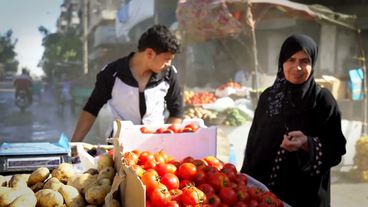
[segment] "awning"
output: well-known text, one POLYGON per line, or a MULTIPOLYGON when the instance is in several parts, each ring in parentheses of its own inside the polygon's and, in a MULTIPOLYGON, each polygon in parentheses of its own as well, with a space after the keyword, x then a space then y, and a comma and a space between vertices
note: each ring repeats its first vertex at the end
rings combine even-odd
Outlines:
POLYGON ((331 10, 326 7, 319 5, 307 5, 293 2, 286 0, 253 0, 249 1, 251 8, 251 12, 248 12, 248 1, 244 0, 180 0, 177 9, 177 17, 180 29, 186 32, 189 36, 194 37, 198 40, 206 41, 212 39, 222 38, 248 32, 251 27, 256 27, 257 23, 264 19, 291 18, 297 18, 316 21, 320 23, 336 25, 355 30, 357 29, 354 23, 355 16, 338 13, 331 10), (253 19, 255 22, 246 21, 246 19, 253 19))

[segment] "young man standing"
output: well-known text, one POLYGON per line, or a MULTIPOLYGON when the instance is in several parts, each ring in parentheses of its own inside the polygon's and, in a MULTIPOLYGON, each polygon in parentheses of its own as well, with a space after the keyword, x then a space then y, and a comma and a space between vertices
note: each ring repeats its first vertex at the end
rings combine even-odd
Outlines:
MULTIPOLYGON (((175 67, 170 64, 175 54, 180 53, 180 43, 174 34, 170 32, 168 28, 162 25, 154 25, 145 32, 140 38, 138 45, 138 51, 107 65, 101 70, 97 76, 95 87, 90 97, 79 118, 72 140, 72 142, 81 142, 92 126, 100 110, 105 103, 108 103, 111 109, 113 121, 116 119, 123 120, 130 120, 136 125, 143 124, 147 125, 152 124, 164 124, 164 116, 165 102, 170 115, 166 123, 181 123, 182 119, 183 111, 182 91, 179 85, 175 67)), ((112 122, 109 130, 112 132, 112 122)))

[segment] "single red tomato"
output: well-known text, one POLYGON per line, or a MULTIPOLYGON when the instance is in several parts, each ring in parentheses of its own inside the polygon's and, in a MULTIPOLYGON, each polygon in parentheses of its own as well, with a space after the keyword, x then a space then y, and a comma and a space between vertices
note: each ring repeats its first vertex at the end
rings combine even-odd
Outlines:
POLYGON ((236 202, 232 207, 247 207, 249 206, 245 203, 240 201, 236 202))
POLYGON ((166 129, 169 129, 173 131, 175 133, 179 132, 178 131, 178 127, 174 124, 172 124, 166 129))
POLYGON ((194 160, 194 158, 190 156, 186 157, 185 157, 182 162, 183 163, 192 163, 194 160))
POLYGON ((167 129, 163 128, 160 128, 158 129, 157 129, 155 133, 157 134, 161 134, 167 129))
POLYGON ((204 198, 204 193, 195 187, 190 187, 185 191, 183 191, 182 200, 183 205, 190 205, 195 206, 203 204, 204 198))
POLYGON ((233 171, 236 175, 237 173, 237 171, 236 166, 230 163, 227 163, 223 165, 223 167, 222 172, 225 173, 227 171, 233 171))
POLYGON ((145 163, 144 168, 146 170, 151 169, 155 169, 155 168, 157 164, 155 160, 149 160, 145 163))
POLYGON ((204 184, 200 184, 197 188, 206 194, 211 193, 215 193, 215 192, 214 188, 210 185, 206 183, 202 183, 204 184))
POLYGON ((171 196, 169 192, 165 189, 154 189, 150 197, 150 199, 153 205, 157 207, 165 206, 165 205, 171 201, 171 196))
POLYGON ((171 173, 176 175, 178 174, 176 166, 172 164, 158 163, 155 168, 155 169, 160 176, 162 176, 166 174, 167 173, 171 173))
POLYGON ((183 192, 179 189, 172 189, 171 191, 170 189, 171 199, 173 201, 179 201, 177 202, 182 203, 182 194, 183 192))
POLYGON ((188 127, 186 127, 182 130, 183 132, 184 133, 193 132, 193 129, 188 127))
POLYGON ((253 200, 253 199, 249 201, 248 204, 249 207, 257 207, 259 203, 257 200, 253 200))
POLYGON ((207 182, 207 175, 204 171, 200 170, 197 170, 197 175, 195 179, 193 180, 196 186, 198 186, 207 182))
POLYGON ((138 162, 138 157, 135 153, 131 152, 126 152, 125 154, 124 152, 124 157, 123 157, 125 161, 128 166, 136 165, 138 162))
POLYGON ((141 180, 142 182, 146 187, 146 195, 149 199, 153 190, 158 188, 160 183, 159 180, 158 176, 151 172, 147 172, 142 176, 141 180))
POLYGON ((145 132, 147 129, 147 127, 141 127, 140 129, 141 133, 145 133, 145 132))
POLYGON ((181 189, 188 186, 195 186, 195 183, 193 181, 189 180, 182 180, 181 182, 180 180, 179 188, 181 189))
POLYGON ((207 183, 209 184, 215 189, 216 193, 219 193, 222 188, 227 187, 229 186, 230 182, 228 178, 227 178, 225 174, 221 173, 213 173, 209 178, 208 176, 207 183))
POLYGON ((171 173, 167 173, 161 177, 160 182, 165 185, 168 189, 168 190, 177 189, 179 188, 179 184, 180 184, 179 180, 177 176, 171 173))
POLYGON ((171 201, 164 206, 165 207, 182 207, 180 203, 181 202, 175 201, 171 201))
POLYGON ((154 156, 157 163, 166 163, 165 159, 162 155, 155 153, 154 156))
POLYGON ((226 169, 224 170, 223 168, 222 172, 228 177, 231 182, 235 182, 236 180, 236 172, 232 171, 233 170, 226 169))
POLYGON ((132 153, 134 153, 139 157, 141 153, 141 151, 137 149, 133 150, 132 153))
POLYGON ((157 176, 159 176, 156 170, 154 169, 147 169, 146 172, 151 172, 155 174, 157 176))
POLYGON ((162 150, 157 152, 154 154, 157 155, 155 154, 160 155, 164 158, 165 163, 168 163, 170 161, 170 157, 169 156, 165 151, 162 150))
POLYGON ((233 189, 236 191, 240 190, 241 189, 246 189, 244 190, 248 191, 248 186, 244 185, 246 184, 240 183, 242 184, 236 184, 237 186, 233 189))
POLYGON ((243 188, 241 189, 236 191, 237 195, 238 201, 243 201, 241 202, 249 203, 250 199, 251 199, 249 194, 245 188, 243 188))
POLYGON ((207 172, 210 172, 215 173, 219 172, 218 169, 212 166, 207 166, 207 172))
POLYGON ((236 192, 232 189, 227 187, 223 187, 225 188, 222 188, 219 194, 220 199, 221 197, 222 202, 229 205, 229 206, 233 206, 238 200, 236 192))
POLYGON ((245 174, 242 174, 240 173, 236 175, 237 179, 242 180, 247 186, 247 180, 248 180, 245 174))
POLYGON ((140 177, 141 178, 144 172, 144 170, 141 166, 137 165, 133 165, 132 167, 137 173, 138 177, 140 177))
POLYGON ((264 194, 260 195, 259 199, 259 203, 261 204, 265 204, 277 206, 278 204, 278 200, 276 196, 272 195, 273 193, 271 194, 264 194))
POLYGON ((143 165, 149 160, 155 160, 154 156, 151 152, 147 151, 145 151, 141 153, 139 157, 139 163, 143 165))
POLYGON ((197 174, 197 169, 195 165, 191 163, 183 163, 179 168, 179 174, 182 179, 190 180, 194 180, 196 178, 197 174))
POLYGON ((204 194, 206 195, 208 202, 208 203, 214 207, 219 207, 222 203, 221 199, 217 194, 213 193, 208 193, 204 194))
POLYGON ((193 132, 196 132, 198 130, 199 126, 197 124, 191 123, 192 124, 188 124, 184 127, 187 128, 191 128, 193 132))
POLYGON ((169 134, 173 134, 175 132, 170 129, 165 129, 167 130, 163 131, 164 135, 165 133, 169 134))
POLYGON ((207 172, 207 166, 204 161, 200 160, 195 160, 191 162, 196 165, 197 169, 197 170, 201 170, 205 172, 207 172))
POLYGON ((213 156, 207 156, 204 160, 209 164, 207 165, 211 166, 215 167, 219 165, 220 164, 221 164, 219 160, 213 156))
POLYGON ((264 191, 263 189, 253 186, 248 189, 249 196, 250 194, 251 199, 257 200, 258 201, 260 197, 260 196, 264 191))

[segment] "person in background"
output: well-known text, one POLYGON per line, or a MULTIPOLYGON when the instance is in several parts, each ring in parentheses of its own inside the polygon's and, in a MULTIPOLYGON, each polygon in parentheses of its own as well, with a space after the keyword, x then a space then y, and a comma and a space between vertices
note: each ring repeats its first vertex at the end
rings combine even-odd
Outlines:
POLYGON ((29 101, 29 104, 32 104, 33 96, 32 89, 31 91, 32 84, 32 80, 29 75, 29 73, 26 69, 22 69, 22 74, 15 77, 14 81, 14 85, 16 88, 15 98, 17 98, 19 91, 20 90, 24 90, 27 92, 27 96, 29 101))
POLYGON ((112 137, 112 124, 115 119, 124 120, 130 120, 136 125, 164 124, 164 117, 165 103, 170 114, 167 123, 181 123, 183 114, 183 100, 181 87, 179 86, 176 68, 170 64, 175 55, 180 52, 180 43, 174 34, 166 27, 162 25, 154 25, 142 34, 138 43, 138 51, 131 53, 125 57, 108 64, 98 73, 95 87, 79 118, 74 134, 71 141, 78 142, 82 141, 92 126, 101 108, 105 103, 109 104, 112 114, 112 119, 110 129, 112 137))
POLYGON ((297 34, 286 39, 281 48, 277 77, 273 85, 262 93, 256 109, 254 119, 248 137, 243 165, 240 171, 253 177, 268 186, 271 191, 282 200, 292 206, 304 207, 325 207, 330 206, 330 171, 331 167, 338 165, 346 151, 345 147, 346 141, 341 129, 341 113, 335 99, 328 90, 320 87, 314 80, 314 67, 317 60, 318 50, 316 43, 308 36, 297 34))

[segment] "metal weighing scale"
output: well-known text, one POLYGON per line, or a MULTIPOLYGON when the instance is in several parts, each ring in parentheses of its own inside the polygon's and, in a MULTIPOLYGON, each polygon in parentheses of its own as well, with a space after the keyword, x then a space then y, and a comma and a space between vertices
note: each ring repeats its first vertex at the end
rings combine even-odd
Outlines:
POLYGON ((58 142, 53 143, 49 142, 18 143, 3 143, 0 149, 0 174, 11 174, 25 172, 32 172, 40 167, 46 167, 51 170, 60 164, 66 162, 71 163, 71 159, 69 155, 70 149, 69 143, 67 138, 62 134, 58 142))

